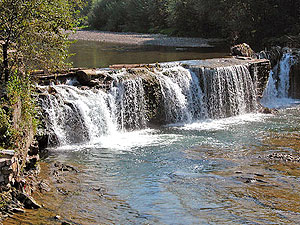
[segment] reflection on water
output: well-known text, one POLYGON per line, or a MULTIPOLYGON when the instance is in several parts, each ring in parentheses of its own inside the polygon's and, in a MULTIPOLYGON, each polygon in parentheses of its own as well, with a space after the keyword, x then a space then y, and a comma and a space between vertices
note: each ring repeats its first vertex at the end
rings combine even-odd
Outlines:
MULTIPOLYGON (((67 149, 59 149, 51 152, 48 161, 53 161, 57 160, 79 165, 81 172, 75 176, 76 181, 67 181, 61 185, 70 190, 69 194, 65 195, 55 192, 56 200, 51 199, 46 208, 36 211, 31 211, 27 214, 32 220, 50 224, 50 218, 41 213, 45 210, 50 215, 60 214, 65 220, 82 224, 266 224, 297 224, 300 220, 300 181, 299 163, 270 160, 267 155, 276 152, 283 152, 299 156, 299 142, 300 116, 299 107, 279 111, 277 115, 250 115, 225 119, 217 121, 220 128, 216 129, 216 121, 203 121, 184 127, 174 126, 135 132, 127 134, 119 134, 123 142, 115 142, 113 136, 92 146, 72 146, 67 149)), ((8 222, 16 222, 15 218, 8 222)), ((19 216, 19 221, 24 219, 19 216)))
POLYGON ((144 46, 124 45, 91 41, 86 41, 80 40, 70 46, 70 53, 77 53, 69 60, 72 61, 74 67, 102 68, 115 64, 136 64, 177 61, 181 60, 204 59, 224 57, 229 56, 228 49, 216 48, 177 48, 173 47, 151 46, 144 46))

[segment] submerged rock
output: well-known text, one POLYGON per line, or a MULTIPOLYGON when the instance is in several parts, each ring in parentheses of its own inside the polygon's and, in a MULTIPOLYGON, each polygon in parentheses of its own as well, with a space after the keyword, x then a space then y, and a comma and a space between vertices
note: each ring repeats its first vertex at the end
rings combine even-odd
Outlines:
POLYGON ((276 160, 281 160, 287 162, 300 163, 300 156, 293 156, 292 154, 278 153, 274 153, 267 155, 268 160, 269 159, 276 160))
POLYGON ((278 112, 278 110, 277 109, 273 109, 266 107, 261 107, 258 111, 259 113, 268 114, 274 114, 278 112))
POLYGON ((260 179, 245 177, 238 177, 236 178, 239 182, 240 181, 244 183, 257 183, 255 182, 262 183, 267 183, 267 182, 260 179))
POLYGON ((78 172, 80 171, 73 166, 66 164, 64 164, 60 162, 55 162, 54 164, 54 168, 55 166, 57 170, 62 171, 73 171, 78 172))

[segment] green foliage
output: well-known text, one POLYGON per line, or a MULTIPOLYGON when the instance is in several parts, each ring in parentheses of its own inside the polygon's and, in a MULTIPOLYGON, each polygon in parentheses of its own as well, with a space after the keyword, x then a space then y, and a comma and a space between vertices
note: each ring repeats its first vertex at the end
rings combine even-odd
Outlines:
MULTIPOLYGON (((8 52, 9 56, 9 69, 10 73, 15 67, 23 69, 23 73, 36 69, 52 69, 59 68, 65 65, 65 59, 68 57, 67 48, 70 42, 67 39, 68 34, 64 31, 74 29, 78 23, 77 17, 79 13, 78 7, 79 7, 81 0, 0 0, 0 39, 7 45, 9 50, 16 50, 13 52, 8 52)), ((0 60, 3 53, 0 52, 0 60)), ((4 65, 4 57, 2 63, 4 65)))
POLYGON ((0 146, 5 147, 7 146, 10 141, 11 136, 10 132, 11 128, 10 123, 10 118, 7 112, 2 108, 0 108, 0 146))
POLYGON ((251 43, 264 42, 264 39, 276 37, 280 37, 287 34, 292 35, 300 35, 300 1, 290 0, 207 0, 99 0, 94 2, 91 10, 89 14, 89 22, 92 28, 114 31, 158 32, 174 35, 194 36, 209 37, 213 36, 229 38, 232 42, 240 42, 245 41, 251 43))
POLYGON ((32 95, 33 91, 33 87, 30 81, 29 76, 25 76, 21 73, 16 70, 10 78, 10 79, 6 86, 6 92, 7 98, 1 100, 0 117, 0 146, 7 148, 13 148, 22 149, 24 146, 26 138, 31 131, 35 133, 39 122, 36 118, 36 111, 35 100, 32 95))
POLYGON ((25 144, 29 142, 26 140, 34 134, 38 124, 36 117, 35 106, 33 97, 33 90, 28 73, 33 70, 40 69, 47 70, 61 68, 66 66, 65 60, 68 56, 67 48, 71 42, 68 39, 68 30, 73 30, 81 20, 77 18, 80 14, 81 4, 81 0, 0 0, 0 40, 3 47, 0 51, 0 79, 5 73, 5 88, 0 88, 6 90, 6 96, 0 100, 0 146, 7 148, 14 148, 20 150, 25 149, 25 144))

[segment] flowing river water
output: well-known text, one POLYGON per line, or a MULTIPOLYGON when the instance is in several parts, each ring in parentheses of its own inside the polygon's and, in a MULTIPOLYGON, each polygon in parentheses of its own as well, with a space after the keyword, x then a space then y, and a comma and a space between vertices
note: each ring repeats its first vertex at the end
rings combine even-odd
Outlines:
MULTIPOLYGON (((81 91, 72 86, 63 85, 55 87, 57 92, 63 96, 63 101, 48 98, 48 112, 51 116, 60 146, 49 149, 49 156, 44 160, 48 163, 56 161, 78 166, 80 173, 69 175, 62 184, 57 184, 52 191, 43 197, 45 208, 35 211, 31 211, 7 221, 23 224, 61 224, 52 217, 59 214, 63 220, 78 224, 295 224, 300 222, 300 172, 298 159, 300 148, 300 108, 295 100, 287 99, 280 87, 275 90, 271 78, 263 100, 266 105, 273 103, 286 104, 273 114, 262 114, 255 112, 250 91, 240 96, 241 88, 236 82, 245 85, 252 90, 247 81, 234 76, 227 84, 234 82, 231 91, 236 93, 230 99, 236 107, 229 110, 232 116, 228 117, 218 110, 223 107, 222 102, 223 92, 209 97, 205 90, 192 86, 193 92, 184 91, 186 86, 174 85, 186 82, 181 76, 167 78, 162 76, 160 82, 165 98, 174 101, 164 103, 171 116, 166 115, 167 124, 162 126, 144 127, 141 115, 137 114, 143 107, 135 108, 141 95, 142 90, 134 92, 127 103, 121 96, 126 96, 126 86, 139 90, 139 81, 121 83, 111 94, 81 91), (71 112, 61 102, 76 105, 81 113, 86 128, 79 128, 72 135, 68 124, 62 124, 58 117, 66 117, 71 112), (114 110, 124 113, 130 109, 132 115, 130 124, 140 129, 124 129, 127 121, 120 122, 119 117, 128 118, 122 115, 114 114, 114 110), (296 160, 289 162, 275 158, 276 153, 292 154, 296 160), (192 96, 203 99, 197 103, 188 97, 181 99, 180 93, 186 96, 192 96), (85 130, 86 139, 78 140, 81 129, 85 130), (195 107, 207 109, 197 113, 192 110, 195 107), (94 106, 100 105, 102 109, 94 111, 94 106), (197 105, 189 106, 190 101, 197 105), (175 118, 171 115, 182 115, 175 118), (208 105, 212 100, 214 105, 208 105), (205 98, 211 100, 206 103, 205 98)), ((247 72, 243 66, 229 70, 219 71, 219 75, 239 72, 247 76, 247 72)), ((221 86, 214 93, 222 90, 221 86)), ((282 68, 281 74, 287 70, 282 68)), ((190 80, 196 79, 191 75, 190 80)))

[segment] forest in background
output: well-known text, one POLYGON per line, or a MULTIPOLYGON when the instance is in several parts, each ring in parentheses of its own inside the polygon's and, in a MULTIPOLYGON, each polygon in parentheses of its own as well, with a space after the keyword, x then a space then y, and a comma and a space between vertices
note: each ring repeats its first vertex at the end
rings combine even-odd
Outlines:
POLYGON ((296 0, 199 0, 95 0, 86 0, 87 4, 82 13, 88 18, 87 23, 90 29, 94 29, 110 31, 127 32, 160 33, 175 36, 204 37, 219 37, 228 39, 232 43, 243 42, 247 42, 251 44, 262 43, 266 46, 268 45, 292 43, 295 47, 299 45, 300 21, 300 1, 296 0))

